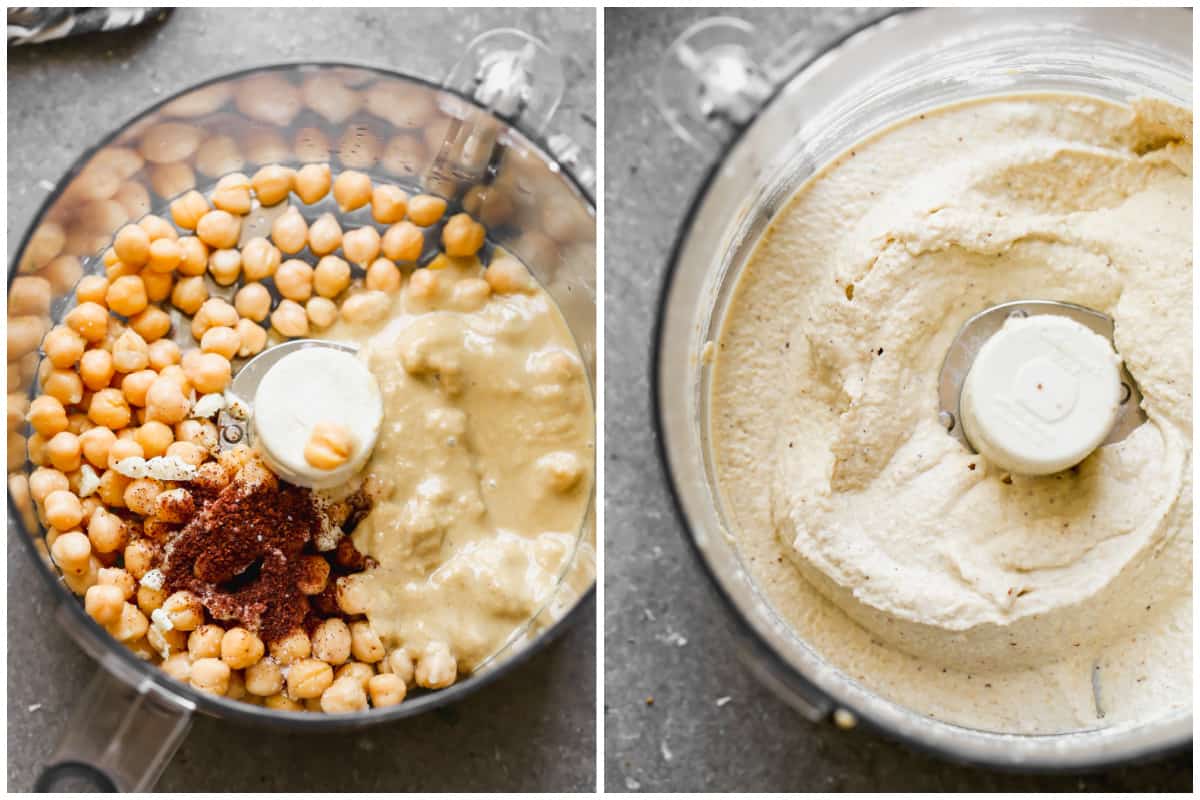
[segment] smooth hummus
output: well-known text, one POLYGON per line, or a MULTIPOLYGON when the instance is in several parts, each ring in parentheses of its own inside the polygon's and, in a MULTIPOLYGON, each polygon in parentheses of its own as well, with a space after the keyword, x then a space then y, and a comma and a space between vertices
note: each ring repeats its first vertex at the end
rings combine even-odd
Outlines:
POLYGON ((443 259, 436 271, 439 288, 432 298, 413 296, 410 284, 401 291, 384 324, 369 330, 335 330, 333 336, 363 341, 361 354, 378 381, 384 404, 383 425, 366 471, 383 479, 388 491, 352 532, 356 548, 379 564, 353 578, 366 593, 368 619, 388 649, 402 647, 415 657, 429 647, 448 648, 462 674, 471 672, 499 651, 561 615, 564 594, 555 592, 564 580, 572 584, 571 601, 586 588, 594 574, 591 538, 580 534, 588 524, 595 447, 591 398, 586 371, 568 327, 549 295, 530 280, 528 292, 488 294, 475 259, 443 259))
POLYGON ((710 425, 719 486, 744 559, 777 612, 835 665, 878 692, 933 717, 995 731, 1054 732, 1116 724, 1191 709, 1192 163, 1191 113, 1158 101, 1125 107, 1080 95, 1006 96, 945 107, 905 121, 853 147, 808 181, 774 220, 739 278, 715 351, 710 425), (1113 316, 1116 348, 1142 391, 1148 420, 1124 441, 1098 449, 1078 467, 1043 479, 1008 476, 953 440, 937 420, 937 375, 948 344, 968 317, 994 304, 1017 299, 1070 300, 1113 316))

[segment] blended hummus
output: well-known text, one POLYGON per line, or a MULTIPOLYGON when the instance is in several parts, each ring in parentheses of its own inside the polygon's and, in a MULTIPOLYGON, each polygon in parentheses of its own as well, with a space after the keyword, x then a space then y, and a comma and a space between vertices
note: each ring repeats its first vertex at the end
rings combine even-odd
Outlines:
POLYGON ((379 563, 353 578, 365 598, 370 625, 388 648, 403 648, 415 656, 430 647, 449 650, 462 674, 476 670, 492 656, 562 615, 560 586, 565 580, 573 589, 569 601, 585 589, 594 574, 591 538, 587 536, 594 456, 593 412, 586 370, 565 321, 550 297, 529 278, 526 291, 488 295, 476 259, 440 260, 435 292, 416 295, 411 283, 402 290, 380 326, 334 330, 333 337, 362 341, 361 355, 378 381, 383 401, 383 424, 366 470, 387 488, 352 534, 356 548, 379 563))
POLYGON ((886 697, 935 718, 994 731, 1057 732, 1134 722, 1191 708, 1192 158, 1191 113, 1158 100, 1123 106, 1084 96, 1040 94, 1000 97, 949 106, 908 119, 854 146, 806 182, 772 223, 740 275, 716 342, 709 423, 720 493, 743 559, 774 609, 831 663, 886 697), (1102 311, 1115 319, 1115 347, 1140 388, 1148 420, 1123 441, 1102 447, 1073 469, 1038 479, 1006 474, 953 439, 938 421, 937 376, 948 345, 970 315, 1018 298, 1068 301, 1102 311))

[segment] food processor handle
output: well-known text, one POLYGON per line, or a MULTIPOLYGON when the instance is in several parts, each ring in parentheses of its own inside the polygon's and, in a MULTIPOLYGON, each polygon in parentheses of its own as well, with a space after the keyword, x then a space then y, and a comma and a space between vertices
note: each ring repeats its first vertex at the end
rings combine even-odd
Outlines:
POLYGON ((65 607, 60 607, 58 616, 79 643, 102 663, 87 688, 78 699, 63 737, 35 782, 34 789, 40 792, 87 791, 146 791, 153 787, 190 727, 194 706, 190 701, 171 692, 157 682, 137 673, 113 650, 111 639, 107 645, 100 641, 98 632, 91 630, 65 607))

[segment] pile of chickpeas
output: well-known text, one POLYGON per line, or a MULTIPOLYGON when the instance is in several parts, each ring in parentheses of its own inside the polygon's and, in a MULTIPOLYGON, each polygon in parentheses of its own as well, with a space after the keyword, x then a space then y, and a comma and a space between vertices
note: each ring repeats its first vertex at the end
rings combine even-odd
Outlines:
MULTIPOLYGON (((447 201, 430 195, 411 196, 394 185, 374 185, 367 174, 345 170, 334 179, 328 164, 310 164, 297 169, 270 164, 249 177, 239 173, 221 178, 209 196, 192 189, 169 204, 170 221, 154 214, 120 228, 103 257, 103 273, 82 276, 75 289, 76 306, 44 337, 38 377, 42 392, 28 404, 29 493, 47 529, 46 542, 68 588, 84 598, 86 612, 135 653, 197 689, 278 709, 342 712, 401 703, 410 685, 441 689, 457 679, 456 661, 444 645, 434 644, 415 654, 399 648, 388 654, 368 622, 326 618, 310 636, 299 630, 267 647, 254 631, 207 622, 200 598, 188 591, 167 594, 157 565, 167 531, 188 519, 195 508, 186 482, 124 475, 114 467, 125 459, 167 457, 195 469, 194 480, 216 490, 229 483, 248 457, 244 448, 220 453, 214 421, 189 415, 198 396, 223 392, 233 376, 233 360, 253 356, 273 342, 310 335, 337 322, 368 323, 385 318, 405 280, 410 298, 438 293, 438 267, 447 259, 475 257, 484 244, 485 228, 466 214, 452 215, 441 228, 441 251, 426 268, 413 270, 425 250, 426 231, 445 216, 447 201), (336 216, 326 213, 310 223, 293 204, 274 217, 269 237, 243 238, 243 220, 256 206, 275 207, 294 194, 309 206, 330 194, 343 214, 368 206, 374 222, 387 226, 383 234, 369 224, 344 233, 336 216), (173 340, 171 305, 190 318, 191 347, 182 348, 173 340), (232 302, 210 295, 210 283, 225 287, 240 283, 232 302), (307 247, 317 264, 294 257, 307 247)), ((533 286, 526 270, 514 259, 496 259, 474 280, 457 282, 478 302, 490 293, 528 292, 533 286)), ((20 276, 14 281, 9 301, 49 308, 49 286, 43 279, 20 276)), ((337 601, 344 614, 360 615, 366 610, 351 577, 337 580, 337 601)), ((323 580, 301 588, 307 595, 323 592, 330 573, 326 562, 323 580)))

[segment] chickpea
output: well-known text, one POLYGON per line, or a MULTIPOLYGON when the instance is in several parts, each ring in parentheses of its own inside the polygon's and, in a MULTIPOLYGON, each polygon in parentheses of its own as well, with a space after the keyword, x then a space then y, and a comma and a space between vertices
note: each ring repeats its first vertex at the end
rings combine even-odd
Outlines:
POLYGON ((393 224, 403 219, 406 213, 408 204, 408 194, 396 186, 384 184, 374 188, 371 199, 372 216, 375 221, 384 224, 393 224))
POLYGON ((81 448, 78 436, 65 430, 56 434, 47 441, 45 448, 46 457, 52 466, 64 472, 71 472, 79 468, 81 464, 81 448))
POLYGON ((146 268, 152 272, 159 273, 169 273, 174 271, 182 260, 183 251, 177 239, 163 237, 151 242, 149 250, 149 259, 146 268))
POLYGON ((126 643, 132 643, 144 637, 149 627, 149 620, 137 607, 127 601, 123 606, 118 620, 106 627, 110 634, 119 641, 126 643))
POLYGON ((240 316, 258 322, 264 321, 270 312, 271 298, 269 291, 260 283, 247 283, 235 294, 234 305, 235 309, 240 316))
POLYGON ((191 667, 192 662, 189 653, 177 652, 168 656, 160 665, 162 670, 169 676, 174 679, 183 683, 190 683, 191 667))
POLYGON ((323 256, 333 252, 342 245, 343 233, 336 217, 331 214, 327 213, 322 215, 313 223, 308 232, 308 241, 310 250, 317 256, 323 256))
POLYGON ((8 302, 8 312, 10 316, 19 316, 26 315, 43 316, 49 314, 52 297, 52 289, 49 281, 42 277, 29 275, 20 275, 14 279, 9 289, 8 302))
POLYGON ((312 651, 314 658, 335 666, 343 663, 349 658, 351 650, 351 637, 349 629, 345 622, 338 618, 334 617, 322 621, 312 633, 312 651))
POLYGON ((177 239, 178 235, 173 227, 167 220, 160 216, 149 214, 141 218, 138 224, 147 234, 152 242, 162 238, 173 239, 177 239))
POLYGON ((226 135, 218 135, 207 138, 199 147, 195 156, 195 164, 198 171, 210 177, 214 177, 236 171, 244 165, 244 160, 234 139, 226 135))
POLYGON ((199 467, 204 461, 206 457, 206 451, 197 445, 190 442, 185 442, 175 441, 166 449, 166 456, 176 458, 183 462, 195 467, 199 467))
POLYGON ((380 321, 386 316, 391 305, 391 299, 386 293, 378 291, 365 291, 347 298, 343 303, 341 309, 342 317, 351 324, 368 324, 380 321))
POLYGON ((175 629, 186 631, 192 631, 199 627, 204 621, 203 607, 198 597, 190 591, 180 590, 171 595, 164 601, 163 608, 175 629))
MULTIPOLYGON (((31 404, 28 397, 24 394, 19 392, 13 392, 8 395, 7 410, 8 432, 17 432, 27 420, 32 422, 30 415, 31 404)), ((65 430, 68 424, 65 409, 63 415, 63 424, 60 430, 65 430)))
POLYGON ((94 343, 103 340, 107 334, 109 317, 106 308, 98 303, 89 301, 81 303, 69 312, 65 318, 66 324, 86 341, 94 343))
POLYGON ((305 247, 308 237, 308 226, 304 218, 295 206, 291 206, 273 222, 271 232, 271 237, 278 249, 287 254, 295 254, 305 247))
POLYGON ((37 503, 42 504, 49 495, 56 491, 68 491, 69 481, 65 474, 53 468, 39 467, 30 474, 28 483, 30 494, 37 503))
MULTIPOLYGON (((157 555, 157 551, 154 544, 143 539, 130 542, 126 547, 123 556, 124 563, 126 571, 135 579, 139 580, 153 568, 157 555)), ((109 474, 117 474, 110 470, 109 474)))
POLYGON ((464 213, 460 213, 452 216, 443 228, 442 233, 442 242, 446 254, 453 257, 466 257, 475 255, 484 243, 485 233, 483 226, 474 221, 470 216, 464 213))
POLYGON ((311 466, 323 470, 333 470, 345 463, 354 449, 354 440, 349 430, 344 426, 334 422, 322 421, 314 426, 303 451, 305 459, 311 466))
POLYGON ((333 670, 329 664, 315 659, 304 659, 291 664, 287 678, 287 693, 291 698, 299 699, 318 698, 333 683, 333 670))
POLYGON ((111 354, 107 350, 99 349, 94 349, 85 352, 80 360, 79 373, 84 384, 90 391, 98 391, 108 386, 115 371, 111 354))
POLYGON ((226 211, 218 209, 205 214, 197 221, 196 232, 197 236, 203 243, 215 249, 224 249, 236 247, 240 233, 241 222, 239 218, 226 211))
POLYGON ((120 261, 117 261, 105 267, 105 276, 110 283, 121 277, 140 274, 142 268, 135 265, 128 264, 120 261))
POLYGON ((322 710, 328 713, 345 713, 367 709, 367 701, 366 694, 362 685, 352 677, 335 679, 321 695, 320 705, 322 710))
POLYGON ((251 181, 255 193, 260 203, 264 206, 272 206, 286 199, 291 190, 295 174, 292 169, 275 164, 271 164, 261 168, 256 172, 251 181))
POLYGON ((290 338, 302 338, 307 336, 309 332, 308 320, 304 308, 292 300, 283 300, 271 315, 271 325, 280 335, 290 338))
POLYGON ((44 393, 57 399, 65 406, 77 404, 83 400, 83 385, 79 373, 69 370, 50 369, 47 373, 42 385, 44 393))
POLYGON ((275 284, 282 297, 299 302, 304 302, 312 295, 314 279, 314 269, 306 263, 296 259, 285 261, 278 269, 275 276, 275 284))
POLYGON ((187 641, 187 649, 193 661, 203 658, 220 658, 222 643, 225 631, 217 625, 207 623, 198 626, 190 632, 187 641))
POLYGON ((46 521, 57 530, 71 530, 80 524, 83 518, 82 506, 79 498, 72 491, 56 490, 46 497, 43 504, 46 521))
POLYGON ((137 275, 125 275, 115 279, 108 288, 106 295, 106 301, 109 308, 117 313, 127 317, 133 316, 146 308, 149 301, 145 285, 142 278, 137 275))
MULTIPOLYGON (((130 319, 130 327, 147 343, 157 342, 170 331, 171 323, 170 315, 157 306, 149 306, 144 310, 130 319)), ((149 348, 147 354, 149 358, 149 348)))
POLYGON ((173 197, 195 187, 196 183, 196 177, 190 165, 185 161, 176 161, 171 163, 157 164, 151 168, 150 173, 151 186, 155 193, 161 197, 166 198, 173 197))
POLYGON ((203 353, 201 357, 197 360, 195 369, 188 374, 188 378, 199 393, 206 394, 220 392, 224 390, 231 378, 231 365, 228 359, 216 353, 203 353))
POLYGON ((149 359, 150 367, 154 370, 161 370, 169 366, 180 362, 182 356, 179 346, 173 341, 161 338, 149 344, 149 359))
POLYGON ((379 674, 371 677, 368 682, 367 689, 373 707, 379 708, 397 705, 405 699, 407 688, 404 681, 398 676, 394 674, 379 674))
POLYGON ((341 211, 345 213, 358 209, 370 202, 372 195, 372 186, 370 178, 363 173, 352 170, 345 170, 339 174, 333 183, 333 195, 341 211))
POLYGON ((160 303, 169 297, 174 286, 175 278, 173 273, 157 273, 147 270, 142 271, 138 276, 142 280, 148 301, 152 303, 160 303))
POLYGON ((128 329, 117 338, 112 347, 113 364, 116 371, 125 374, 145 369, 149 363, 149 349, 145 340, 134 329, 128 329))
POLYGON ((325 297, 316 296, 309 299, 305 306, 306 313, 309 321, 314 328, 323 329, 330 327, 336 321, 338 314, 338 307, 333 301, 325 297))
POLYGON ((301 629, 296 629, 283 638, 271 642, 269 647, 271 656, 279 665, 286 666, 303 659, 309 658, 311 651, 311 643, 307 634, 301 629))
POLYGON ((87 534, 94 552, 102 554, 115 552, 125 547, 127 537, 125 526, 121 518, 107 511, 102 507, 96 510, 90 518, 87 528, 87 534))
POLYGON ((339 679, 344 677, 348 677, 356 681, 365 689, 370 678, 376 674, 374 667, 372 665, 359 662, 351 661, 336 669, 334 674, 335 682, 339 679))
MULTIPOLYGON (((29 422, 37 433, 45 437, 50 438, 67 429, 68 421, 64 405, 57 399, 47 395, 40 395, 34 399, 30 405, 27 417, 29 422)), ((23 399, 24 395, 17 395, 23 399)))
POLYGON ((127 439, 119 437, 110 445, 107 465, 110 470, 114 469, 116 464, 128 458, 144 458, 145 454, 141 445, 137 442, 135 437, 136 431, 129 430, 130 435, 127 439))
POLYGON ((293 186, 296 193, 305 204, 311 205, 316 203, 329 192, 331 185, 331 170, 329 164, 307 164, 299 169, 294 177, 293 186))
POLYGON ((176 270, 183 276, 202 276, 207 270, 209 251, 208 246, 198 238, 193 236, 179 238, 178 243, 180 248, 181 258, 176 270))
POLYGON ((209 271, 218 285, 225 286, 231 285, 237 281, 242 269, 242 254, 236 249, 222 249, 215 251, 210 255, 208 267, 209 271))
POLYGON ((415 679, 417 684, 423 688, 436 689, 445 688, 453 684, 457 677, 457 667, 456 660, 445 643, 441 642, 430 642, 422 651, 415 668, 415 679))
POLYGON ((247 242, 242 249, 242 269, 246 282, 259 281, 274 275, 280 264, 281 253, 271 242, 262 237, 255 237, 247 242))
POLYGON ((99 275, 87 275, 80 279, 79 283, 76 287, 76 297, 80 304, 89 303, 100 305, 103 309, 108 286, 108 281, 106 277, 99 275))
POLYGON ((150 235, 141 227, 134 224, 127 224, 119 230, 114 238, 113 247, 116 255, 121 262, 136 267, 140 267, 146 264, 149 258, 150 250, 150 235))
POLYGON ((386 663, 389 668, 390 672, 400 678, 405 684, 410 685, 414 682, 415 668, 411 657, 405 648, 398 648, 391 651, 386 659, 386 663))
POLYGON ((197 349, 191 349, 182 358, 180 364, 172 365, 162 368, 158 377, 172 380, 186 396, 193 391, 192 385, 185 372, 183 364, 187 363, 189 368, 194 368, 196 359, 203 353, 197 349))
POLYGON ((365 286, 369 290, 393 293, 400 288, 402 281, 402 274, 393 262, 386 258, 381 257, 374 260, 366 270, 365 286))
POLYGON ((318 263, 313 273, 313 285, 316 291, 321 297, 334 298, 347 288, 351 281, 351 268, 347 262, 336 256, 329 255, 322 258, 318 263))
POLYGON ((417 226, 426 227, 433 225, 444 215, 447 205, 446 201, 436 196, 421 194, 411 198, 408 205, 407 214, 409 219, 417 226))
POLYGON ((252 207, 251 188, 251 180, 242 173, 234 173, 225 176, 218 181, 212 196, 213 205, 217 208, 238 215, 244 215, 249 213, 252 207))
POLYGON ((216 447, 217 441, 217 432, 215 424, 209 420, 188 419, 176 424, 176 442, 188 442, 206 451, 216 447))
POLYGON ((208 290, 203 278, 199 276, 181 278, 175 285, 171 298, 173 304, 185 314, 195 315, 208 298, 208 290))
POLYGON ((238 317, 236 309, 226 301, 220 298, 210 298, 203 303, 197 315, 203 320, 202 326, 198 329, 194 324, 193 331, 195 338, 200 339, 208 328, 216 326, 235 327, 238 317))
POLYGON ((151 420, 146 422, 135 431, 134 440, 142 447, 145 458, 151 458, 163 455, 174 440, 174 432, 170 426, 160 421, 151 420))
POLYGON ((284 680, 282 671, 278 663, 271 659, 262 659, 245 668, 245 687, 247 692, 255 696, 268 697, 279 693, 283 690, 284 680))
POLYGON ((42 342, 42 349, 45 353, 48 360, 57 368, 66 369, 73 367, 84 353, 86 343, 81 335, 70 327, 58 326, 51 330, 42 342))
POLYGON ((345 613, 350 615, 365 614, 368 606, 367 595, 361 581, 352 576, 344 576, 337 579, 336 590, 336 600, 339 608, 345 613))
POLYGON ((240 344, 237 354, 238 357, 249 357, 257 354, 265 348, 267 341, 267 331, 262 327, 249 319, 240 319, 235 329, 238 335, 240 344))
POLYGON ((107 467, 110 450, 117 440, 116 436, 108 427, 96 426, 79 435, 79 440, 84 458, 97 469, 103 469, 107 467))
POLYGON ((301 703, 294 700, 284 694, 280 693, 264 698, 263 703, 264 706, 273 710, 290 711, 305 711, 305 706, 301 703))
POLYGON ((117 567, 112 567, 99 570, 97 581, 99 585, 107 585, 116 586, 121 592, 122 599, 126 600, 133 596, 136 587, 136 583, 132 576, 124 569, 117 567))
POLYGON ((79 258, 74 255, 62 255, 51 261, 42 271, 42 276, 48 280, 55 295, 64 294, 74 286, 82 278, 83 269, 79 258))
POLYGON ((192 190, 174 200, 169 207, 172 218, 179 227, 188 230, 195 230, 200 219, 210 210, 209 203, 199 191, 192 190))
MULTIPOLYGON (((146 412, 148 421, 144 427, 152 422, 163 427, 181 422, 187 415, 190 410, 190 404, 179 384, 170 377, 160 376, 154 380, 146 394, 146 412)), ((189 380, 199 376, 208 386, 215 385, 220 376, 220 365, 209 364, 199 366, 195 375, 189 375, 189 380), (210 377, 213 383, 208 383, 210 377)), ((164 451, 171 441, 162 434, 156 441, 162 445, 162 450, 157 453, 151 453, 147 448, 146 457, 152 457, 164 451)), ((217 356, 218 360, 224 361, 226 375, 225 382, 228 383, 229 362, 217 356)), ((201 385, 193 380, 199 390, 201 385)))
POLYGON ((381 661, 385 655, 385 650, 379 637, 373 630, 367 621, 357 621, 350 624, 351 642, 351 652, 354 658, 361 662, 371 664, 381 661))
POLYGON ((163 487, 159 481, 148 478, 137 478, 130 482, 123 493, 124 505, 131 511, 142 516, 151 517, 155 514, 157 507, 156 503, 158 495, 162 493, 163 487))
POLYGON ((221 642, 221 660, 233 669, 243 669, 259 662, 264 654, 264 644, 258 636, 245 628, 235 627, 225 632, 221 642))
POLYGON ((201 340, 201 348, 203 352, 217 354, 228 360, 233 359, 241 345, 240 338, 235 329, 226 327, 213 327, 206 331, 201 340))
POLYGON ((510 257, 503 257, 492 262, 485 271, 484 277, 495 293, 502 294, 520 293, 532 291, 535 287, 531 277, 523 264, 510 257))
POLYGON ((381 248, 384 255, 394 261, 414 263, 419 260, 424 248, 424 235, 420 229, 411 222, 405 220, 392 225, 385 233, 381 241, 381 248))
POLYGON ((364 267, 379 256, 381 248, 381 237, 374 227, 366 226, 357 229, 346 234, 343 239, 343 251, 346 257, 353 263, 364 267))
POLYGON ((189 681, 194 688, 220 696, 225 695, 230 686, 231 668, 218 658, 202 658, 192 662, 189 681))
POLYGON ((79 576, 86 574, 90 567, 91 543, 85 535, 78 531, 68 531, 59 535, 50 546, 51 554, 55 562, 63 572, 79 576))

